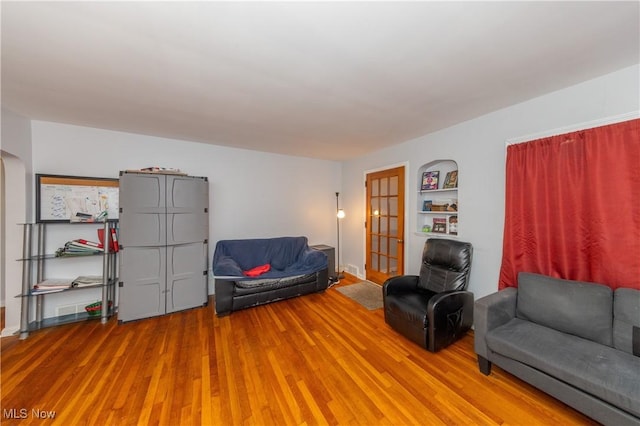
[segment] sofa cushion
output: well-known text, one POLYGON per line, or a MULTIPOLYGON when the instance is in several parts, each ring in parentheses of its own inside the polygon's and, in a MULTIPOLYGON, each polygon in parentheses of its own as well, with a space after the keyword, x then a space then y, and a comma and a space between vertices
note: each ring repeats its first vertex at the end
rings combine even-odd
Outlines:
MULTIPOLYGON (((614 293, 614 310, 613 339, 614 347, 620 350, 633 354, 633 327, 640 327, 640 290, 625 288, 617 288, 614 293)), ((640 344, 636 341, 636 345, 640 344)))
POLYGON ((234 295, 238 295, 253 294, 283 288, 291 287, 306 283, 313 282, 317 279, 316 273, 311 273, 313 274, 300 275, 282 278, 268 279, 259 279, 244 281, 235 281, 234 295))
POLYGON ((613 299, 612 290, 604 285, 559 279, 537 274, 520 272, 518 276, 518 290, 516 306, 516 317, 527 320, 567 333, 610 346, 613 346, 613 299))
POLYGON ((488 332, 486 336, 487 344, 490 350, 539 370, 637 416, 640 416, 640 358, 619 350, 517 318, 488 332))

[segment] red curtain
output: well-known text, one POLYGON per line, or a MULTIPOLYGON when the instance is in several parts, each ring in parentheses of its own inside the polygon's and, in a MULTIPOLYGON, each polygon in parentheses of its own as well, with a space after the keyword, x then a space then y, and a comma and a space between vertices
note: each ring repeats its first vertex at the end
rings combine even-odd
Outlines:
POLYGON ((517 285, 517 274, 521 271, 538 273, 559 278, 599 283, 615 288, 621 287, 640 288, 640 119, 624 122, 509 146, 507 150, 506 173, 506 203, 503 254, 499 283, 499 289, 517 285))

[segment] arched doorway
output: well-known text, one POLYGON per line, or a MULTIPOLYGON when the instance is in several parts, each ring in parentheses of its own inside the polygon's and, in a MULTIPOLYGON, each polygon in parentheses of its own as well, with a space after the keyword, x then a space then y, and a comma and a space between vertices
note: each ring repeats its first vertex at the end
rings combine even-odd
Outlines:
POLYGON ((21 292, 22 272, 21 264, 15 260, 22 257, 22 227, 18 225, 26 221, 26 171, 24 163, 17 157, 4 151, 0 151, 1 155, 0 192, 0 238, 1 242, 0 249, 0 301, 5 309, 4 327, 1 336, 10 336, 19 330, 21 299, 13 297, 21 292))

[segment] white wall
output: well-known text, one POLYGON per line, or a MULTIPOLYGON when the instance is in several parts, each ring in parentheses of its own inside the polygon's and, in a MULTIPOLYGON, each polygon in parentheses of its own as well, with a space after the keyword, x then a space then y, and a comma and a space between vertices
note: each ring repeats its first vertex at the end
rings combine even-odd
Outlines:
MULTIPOLYGON (((60 174, 117 178, 121 170, 155 166, 176 168, 195 176, 206 176, 209 180, 210 214, 210 259, 217 241, 223 239, 305 235, 311 244, 324 244, 335 245, 335 192, 340 189, 340 163, 328 161, 258 152, 162 138, 40 121, 32 121, 33 173, 60 174)), ((49 307, 45 307, 45 318, 53 314, 58 295, 51 295, 49 307)), ((82 292, 74 292, 74 297, 85 297, 89 302, 96 301, 82 292)), ((214 289, 210 281, 210 293, 214 289)), ((66 304, 71 299, 66 295, 66 304)))
POLYGON ((413 140, 344 163, 342 191, 345 211, 349 212, 343 223, 343 236, 342 255, 344 263, 355 265, 363 272, 364 260, 364 230, 362 225, 365 215, 363 180, 365 172, 408 160, 407 178, 408 184, 406 211, 408 216, 408 233, 405 237, 406 273, 418 273, 420 254, 426 238, 415 235, 416 223, 416 203, 419 167, 434 160, 453 159, 459 164, 459 238, 474 244, 474 256, 470 288, 477 298, 497 290, 499 270, 501 261, 504 212, 504 188, 505 142, 509 139, 640 110, 640 66, 636 65, 544 96, 527 101, 413 140))

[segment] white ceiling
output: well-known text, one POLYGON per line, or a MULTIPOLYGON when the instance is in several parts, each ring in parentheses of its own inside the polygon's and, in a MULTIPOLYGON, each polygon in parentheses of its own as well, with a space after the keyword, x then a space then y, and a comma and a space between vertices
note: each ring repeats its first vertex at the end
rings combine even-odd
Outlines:
POLYGON ((356 157, 640 62, 640 2, 115 2, 1 2, 2 106, 31 118, 285 154, 337 160, 356 157))

